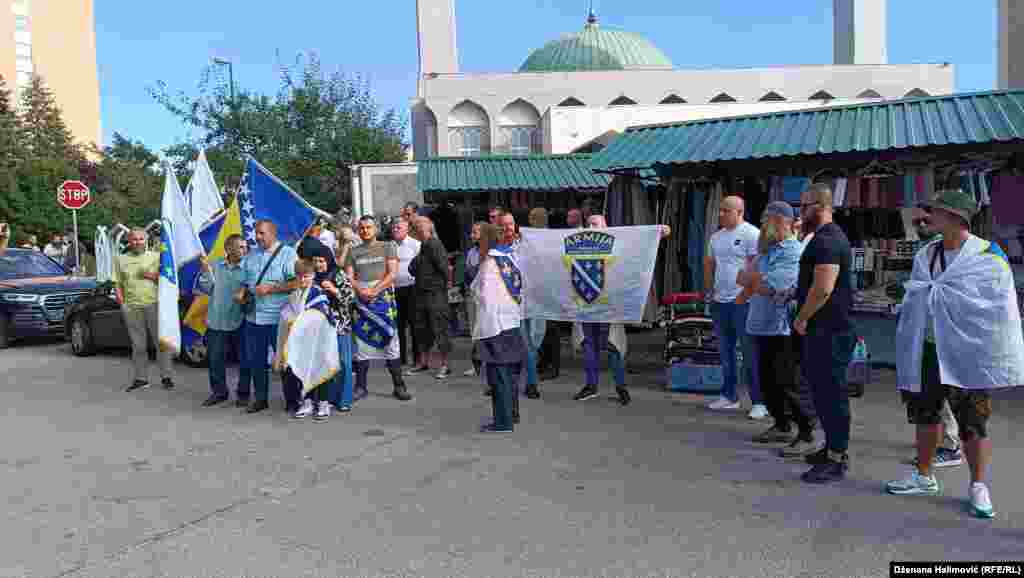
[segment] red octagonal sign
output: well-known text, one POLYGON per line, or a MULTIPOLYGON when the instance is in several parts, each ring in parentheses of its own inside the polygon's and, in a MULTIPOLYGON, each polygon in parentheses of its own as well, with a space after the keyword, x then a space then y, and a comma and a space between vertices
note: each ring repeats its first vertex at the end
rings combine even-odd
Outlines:
POLYGON ((88 187, 80 181, 76 180, 69 180, 62 183, 57 192, 57 200, 60 205, 69 210, 77 210, 82 208, 89 204, 91 200, 90 191, 88 187))

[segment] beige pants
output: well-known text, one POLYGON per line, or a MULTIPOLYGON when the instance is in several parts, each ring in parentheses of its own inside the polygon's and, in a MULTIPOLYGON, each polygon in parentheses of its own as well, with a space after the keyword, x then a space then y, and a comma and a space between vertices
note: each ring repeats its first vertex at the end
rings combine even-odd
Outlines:
MULTIPOLYGON (((122 308, 124 319, 132 344, 133 375, 132 380, 148 381, 148 343, 158 344, 158 306, 154 304, 145 307, 137 308, 122 308)), ((172 367, 172 356, 170 352, 159 351, 157 346, 157 355, 161 378, 173 378, 172 367)))

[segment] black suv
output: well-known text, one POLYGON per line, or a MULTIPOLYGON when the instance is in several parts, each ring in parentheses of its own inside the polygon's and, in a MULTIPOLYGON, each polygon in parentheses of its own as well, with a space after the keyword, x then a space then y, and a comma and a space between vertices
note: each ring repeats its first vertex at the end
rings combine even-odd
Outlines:
POLYGON ((28 337, 64 336, 65 309, 82 297, 93 292, 96 286, 95 278, 72 277, 69 270, 39 251, 28 249, 11 248, 0 251, 0 349, 7 347, 12 340, 28 337))

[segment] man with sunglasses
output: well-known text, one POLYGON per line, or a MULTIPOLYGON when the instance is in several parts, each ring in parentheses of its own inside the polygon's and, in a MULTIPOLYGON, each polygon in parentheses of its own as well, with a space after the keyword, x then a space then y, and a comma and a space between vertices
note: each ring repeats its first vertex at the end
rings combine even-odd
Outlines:
POLYGON ((822 450, 805 458, 814 467, 803 474, 802 478, 806 483, 825 484, 841 481, 849 467, 848 448, 850 433, 850 409, 847 373, 855 342, 850 314, 852 307, 851 261, 852 251, 848 238, 839 226, 833 222, 831 189, 825 183, 813 183, 801 196, 801 216, 806 226, 814 235, 801 256, 797 290, 798 312, 792 328, 802 337, 801 373, 810 387, 817 416, 825 433, 826 443, 822 450))

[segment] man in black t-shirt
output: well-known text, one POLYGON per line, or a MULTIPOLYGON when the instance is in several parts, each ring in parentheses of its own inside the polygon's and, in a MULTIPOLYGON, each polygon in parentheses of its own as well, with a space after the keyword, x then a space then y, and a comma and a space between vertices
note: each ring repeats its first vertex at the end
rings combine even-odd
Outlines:
POLYGON ((805 458, 814 467, 802 476, 804 482, 822 484, 843 480, 849 464, 850 410, 847 371, 854 347, 854 336, 850 315, 852 305, 851 268, 851 250, 848 237, 832 220, 832 193, 827 184, 814 183, 803 193, 801 203, 802 219, 815 234, 801 256, 797 290, 798 312, 792 328, 803 337, 801 371, 810 387, 818 417, 826 436, 826 446, 820 451, 805 458))
POLYGON ((447 379, 450 375, 448 356, 452 349, 449 332, 450 312, 448 301, 448 289, 451 284, 451 270, 448 259, 448 254, 441 240, 437 238, 434 224, 428 217, 420 217, 414 222, 421 240, 420 253, 410 262, 409 273, 415 277, 414 326, 420 348, 418 354, 420 358, 417 367, 409 371, 411 375, 429 370, 429 355, 435 344, 441 359, 441 366, 435 377, 439 379, 447 379))

